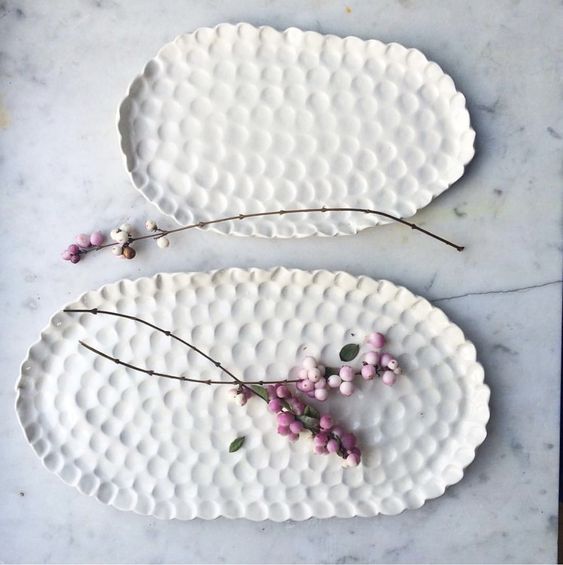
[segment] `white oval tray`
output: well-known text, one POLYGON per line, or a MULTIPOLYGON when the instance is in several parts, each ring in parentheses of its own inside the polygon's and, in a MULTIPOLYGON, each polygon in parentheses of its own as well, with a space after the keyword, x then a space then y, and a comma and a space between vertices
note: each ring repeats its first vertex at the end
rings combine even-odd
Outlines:
MULTIPOLYGON (((201 28, 164 46, 133 82, 119 110, 118 123, 122 148, 133 183, 149 201, 181 224, 244 213, 308 207, 339 206, 371 208, 409 218, 461 177, 474 152, 474 136, 464 96, 456 90, 453 80, 418 50, 354 37, 343 38, 290 28, 281 33, 270 27, 222 24, 214 28, 201 28)), ((240 235, 291 237, 349 234, 388 220, 360 214, 336 213, 263 218, 212 226, 215 231, 240 235)))
POLYGON ((337 366, 340 347, 376 329, 388 334, 387 350, 397 357, 405 372, 393 388, 378 381, 364 382, 354 396, 345 399, 336 394, 319 407, 332 413, 343 426, 358 433, 364 454, 361 466, 344 470, 338 457, 313 454, 309 439, 292 444, 277 434, 275 418, 257 398, 240 408, 229 396, 230 386, 210 386, 173 381, 132 372, 79 347, 79 339, 125 361, 175 374, 182 373, 204 379, 219 377, 218 369, 177 342, 136 322, 101 315, 56 313, 25 359, 17 389, 17 414, 29 443, 47 468, 82 492, 120 509, 167 518, 245 517, 254 520, 301 520, 312 517, 395 514, 443 494, 446 487, 460 480, 487 432, 489 392, 474 347, 444 313, 425 300, 389 282, 324 271, 309 272, 279 268, 272 271, 229 269, 210 273, 166 274, 115 283, 84 294, 69 307, 103 308, 141 317, 187 338, 246 380, 281 379, 307 354, 317 355, 327 364, 337 366), (240 434, 247 437, 244 447, 234 454, 228 452, 229 443, 240 434))

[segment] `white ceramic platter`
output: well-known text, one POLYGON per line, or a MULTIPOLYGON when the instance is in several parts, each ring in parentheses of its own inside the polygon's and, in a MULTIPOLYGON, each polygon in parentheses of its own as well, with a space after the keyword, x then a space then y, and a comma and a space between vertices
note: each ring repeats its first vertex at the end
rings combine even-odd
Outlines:
POLYGON ((336 367, 340 348, 375 329, 387 333, 387 350, 398 358, 405 372, 393 388, 378 381, 363 382, 355 395, 347 399, 336 394, 319 407, 330 412, 344 427, 357 433, 364 453, 360 467, 343 469, 339 457, 314 454, 307 438, 292 444, 277 434, 275 418, 258 398, 241 407, 229 397, 230 386, 209 386, 168 380, 137 373, 102 358, 79 346, 79 339, 120 359, 169 373, 182 373, 204 379, 219 377, 216 368, 180 343, 135 322, 101 315, 56 313, 23 363, 17 390, 17 413, 27 439, 46 467, 78 490, 114 507, 163 518, 245 517, 254 520, 301 520, 313 517, 395 514, 443 494, 446 487, 460 480, 487 432, 489 391, 473 345, 466 340, 461 330, 429 302, 389 282, 324 271, 226 269, 210 273, 166 274, 115 283, 87 293, 69 306, 112 310, 141 317, 192 341, 246 380, 281 379, 309 353, 336 367), (229 442, 241 434, 247 437, 244 447, 236 453, 228 453, 229 442))
MULTIPOLYGON (((238 214, 290 208, 344 206, 376 209, 402 217, 410 217, 459 179, 474 153, 474 136, 464 96, 456 90, 453 80, 418 50, 354 37, 344 38, 291 28, 281 33, 270 27, 223 24, 189 33, 164 46, 133 82, 119 110, 118 127, 132 182, 146 198, 181 224, 238 214)), ((240 235, 290 237, 349 234, 388 220, 374 216, 345 213, 330 213, 264 218, 212 226, 215 231, 240 235)))

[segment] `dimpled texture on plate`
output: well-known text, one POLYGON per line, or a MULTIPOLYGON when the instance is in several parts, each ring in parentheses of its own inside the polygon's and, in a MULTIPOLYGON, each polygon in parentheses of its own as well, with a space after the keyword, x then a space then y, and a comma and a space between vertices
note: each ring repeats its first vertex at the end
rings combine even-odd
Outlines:
POLYGON ((392 388, 379 381, 361 382, 357 393, 346 399, 335 393, 319 408, 330 411, 344 427, 357 433, 364 453, 359 468, 343 468, 339 457, 313 454, 310 438, 291 443, 277 434, 275 418, 258 397, 241 407, 229 397, 231 387, 184 383, 134 372, 81 348, 78 339, 121 359, 156 370, 206 379, 221 375, 214 366, 178 342, 133 321, 100 315, 57 312, 25 359, 17 389, 17 413, 27 439, 47 468, 81 491, 115 507, 161 518, 214 518, 219 516, 277 520, 395 514, 441 495, 447 486, 459 481, 487 432, 489 390, 474 347, 440 309, 390 282, 324 271, 226 269, 210 273, 168 274, 114 283, 84 294, 72 307, 101 308, 138 316, 191 341, 246 380, 283 379, 308 353, 335 367, 342 344, 360 340, 374 328, 387 334, 387 350, 397 357, 405 373, 392 388), (246 435, 244 447, 236 453, 227 452, 231 440, 246 435))
MULTIPOLYGON (((453 80, 418 50, 354 37, 344 38, 291 28, 281 33, 270 27, 224 24, 186 34, 164 46, 133 82, 119 110, 118 127, 132 182, 146 198, 181 224, 240 214, 293 208, 342 206, 376 209, 401 217, 409 217, 460 178, 474 153, 474 134, 463 95, 456 90, 453 80)), ((350 234, 388 220, 377 216, 346 212, 269 217, 215 225, 208 229, 239 235, 287 237, 350 234)))

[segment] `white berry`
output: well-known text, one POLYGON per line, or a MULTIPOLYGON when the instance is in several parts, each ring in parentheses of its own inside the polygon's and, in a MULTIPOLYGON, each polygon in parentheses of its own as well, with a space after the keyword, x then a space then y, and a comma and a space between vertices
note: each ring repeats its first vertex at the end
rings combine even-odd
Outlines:
POLYGON ((159 248, 167 248, 170 244, 170 240, 165 237, 161 237, 157 239, 157 244, 159 248))
POLYGON ((313 369, 317 367, 317 362, 315 358, 311 356, 308 356, 304 358, 302 363, 302 367, 309 370, 309 369, 313 369))
POLYGON ((132 226, 126 222, 119 227, 119 229, 127 233, 131 232, 132 230, 132 226))
POLYGON ((393 371, 398 368, 398 361, 395 359, 391 359, 387 365, 387 369, 388 368, 393 371))
POLYGON ((318 368, 314 368, 312 369, 308 369, 307 372, 307 376, 310 381, 314 383, 316 383, 320 380, 322 375, 321 374, 320 370, 318 368))
POLYGON ((155 221, 153 220, 147 220, 145 224, 145 228, 149 231, 155 231, 157 227, 157 225, 155 221))
POLYGON ((382 382, 386 385, 391 386, 396 382, 396 378, 397 378, 393 371, 389 370, 388 370, 383 373, 382 378, 382 382))
POLYGON ((343 381, 345 382, 342 382, 339 388, 340 391, 343 396, 351 396, 353 393, 355 388, 353 382, 347 381, 343 381))
POLYGON ((117 256, 121 255, 122 253, 122 246, 118 245, 112 247, 112 253, 117 256))
POLYGON ((124 231, 121 230, 117 232, 115 239, 118 243, 124 243, 128 241, 129 237, 128 233, 124 231))
POLYGON ((335 374, 328 376, 328 383, 329 387, 333 388, 337 388, 341 385, 342 380, 339 375, 335 374))
POLYGON ((120 231, 116 228, 115 228, 111 230, 110 234, 110 238, 115 241, 117 240, 117 236, 119 232, 120 231))

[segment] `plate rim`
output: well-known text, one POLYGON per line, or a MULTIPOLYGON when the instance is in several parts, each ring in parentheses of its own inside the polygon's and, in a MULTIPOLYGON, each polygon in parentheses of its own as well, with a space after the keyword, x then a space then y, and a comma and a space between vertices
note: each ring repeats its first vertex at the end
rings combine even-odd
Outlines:
MULTIPOLYGON (((260 32, 265 29, 269 29, 284 35, 293 30, 297 30, 302 34, 312 33, 328 38, 336 38, 342 41, 349 39, 365 42, 370 41, 376 42, 387 47, 395 45, 422 56, 427 62, 436 65, 442 74, 450 78, 457 93, 463 101, 463 106, 469 117, 467 131, 472 137, 471 150, 461 164, 461 174, 436 194, 432 194, 430 200, 411 215, 401 216, 401 218, 411 218, 428 206, 463 178, 467 168, 476 154, 475 142, 476 132, 472 124, 471 115, 467 106, 467 98, 458 88, 452 76, 444 71, 443 67, 435 61, 429 59, 422 51, 414 47, 408 47, 395 41, 387 43, 375 38, 364 39, 354 34, 342 36, 331 33, 326 34, 314 30, 291 26, 282 30, 268 24, 256 25, 242 21, 235 23, 221 22, 213 26, 202 26, 176 35, 174 39, 161 46, 156 53, 145 64, 142 70, 130 81, 125 94, 119 104, 115 117, 115 125, 117 130, 119 147, 122 163, 124 164, 129 181, 135 190, 142 195, 145 201, 156 207, 163 216, 170 218, 178 225, 185 225, 178 218, 177 213, 168 213, 164 211, 159 202, 150 199, 146 193, 135 181, 129 165, 129 159, 126 150, 124 119, 124 105, 131 96, 134 83, 144 75, 144 69, 148 63, 158 58, 163 50, 170 45, 180 42, 185 36, 194 34, 201 30, 209 30, 215 33, 222 27, 230 27, 251 26, 260 32)), ((371 226, 358 227, 354 224, 350 232, 343 232, 336 228, 329 234, 316 232, 312 234, 280 235, 276 232, 272 235, 258 234, 245 235, 232 230, 222 230, 218 225, 211 225, 204 228, 195 228, 199 230, 206 230, 223 235, 238 237, 251 237, 269 239, 300 239, 308 237, 338 237, 357 234, 390 222, 384 219, 380 219, 371 226)))

